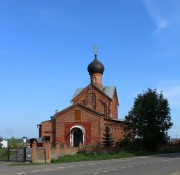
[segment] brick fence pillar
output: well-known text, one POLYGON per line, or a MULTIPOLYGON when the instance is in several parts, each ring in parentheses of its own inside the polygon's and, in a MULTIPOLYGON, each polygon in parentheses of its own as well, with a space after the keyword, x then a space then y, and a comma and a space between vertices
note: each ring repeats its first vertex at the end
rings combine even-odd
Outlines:
POLYGON ((32 163, 36 163, 37 161, 37 142, 35 141, 33 141, 32 146, 32 163))
POLYGON ((49 141, 46 141, 45 146, 45 163, 50 163, 51 161, 51 146, 49 141))

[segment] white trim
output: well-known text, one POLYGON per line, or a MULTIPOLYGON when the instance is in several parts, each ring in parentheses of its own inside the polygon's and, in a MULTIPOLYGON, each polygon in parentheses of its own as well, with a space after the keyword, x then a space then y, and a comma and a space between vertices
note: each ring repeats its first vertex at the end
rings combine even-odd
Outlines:
POLYGON ((82 145, 83 145, 86 143, 86 139, 85 135, 86 137, 86 132, 84 127, 80 125, 75 125, 71 127, 70 130, 70 146, 73 147, 74 145, 74 134, 73 136, 72 131, 74 128, 78 128, 82 131, 83 137, 83 141, 82 145))

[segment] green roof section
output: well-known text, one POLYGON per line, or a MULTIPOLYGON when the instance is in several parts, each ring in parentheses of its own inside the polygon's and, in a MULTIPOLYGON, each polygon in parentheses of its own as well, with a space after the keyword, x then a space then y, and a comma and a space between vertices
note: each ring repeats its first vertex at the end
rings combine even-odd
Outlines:
POLYGON ((110 98, 112 99, 114 94, 115 88, 117 87, 113 86, 102 86, 101 90, 110 98))
MULTIPOLYGON (((102 88, 99 88, 102 92, 106 94, 108 97, 112 99, 114 94, 115 88, 117 87, 113 86, 102 86, 102 88)), ((74 94, 73 99, 81 93, 84 89, 85 88, 77 88, 74 94)))
POLYGON ((74 94, 73 99, 85 89, 83 88, 77 88, 74 94))

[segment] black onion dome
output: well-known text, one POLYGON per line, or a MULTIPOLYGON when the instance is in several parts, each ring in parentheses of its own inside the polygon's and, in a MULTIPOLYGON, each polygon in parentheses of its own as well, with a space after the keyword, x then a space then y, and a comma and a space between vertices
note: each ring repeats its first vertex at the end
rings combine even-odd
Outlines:
POLYGON ((88 65, 88 68, 87 68, 90 75, 93 73, 98 73, 103 74, 104 70, 104 65, 100 62, 98 61, 97 56, 98 55, 95 55, 95 59, 88 65))

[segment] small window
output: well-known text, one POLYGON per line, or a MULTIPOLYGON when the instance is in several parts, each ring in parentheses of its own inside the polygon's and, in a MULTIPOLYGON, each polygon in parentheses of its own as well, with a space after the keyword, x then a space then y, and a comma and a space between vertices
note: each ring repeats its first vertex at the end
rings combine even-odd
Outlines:
POLYGON ((94 77, 94 83, 96 83, 96 77, 94 77))
POLYGON ((45 141, 50 141, 50 136, 44 136, 43 139, 43 141, 47 142, 45 141))

